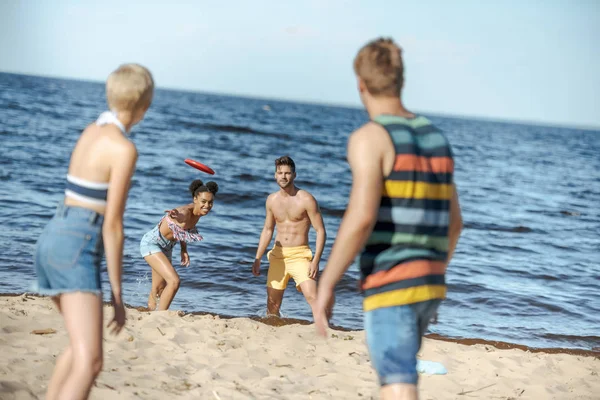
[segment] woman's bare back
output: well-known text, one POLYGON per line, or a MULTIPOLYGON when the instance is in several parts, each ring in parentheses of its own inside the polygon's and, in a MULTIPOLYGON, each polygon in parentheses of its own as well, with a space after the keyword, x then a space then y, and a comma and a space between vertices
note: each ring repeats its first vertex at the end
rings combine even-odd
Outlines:
MULTIPOLYGON (((69 175, 83 180, 95 183, 108 183, 110 179, 112 160, 120 151, 123 146, 132 145, 116 125, 107 125, 99 126, 95 124, 91 124, 83 131, 74 148, 71 157, 68 172, 69 175)), ((67 205, 92 209, 100 214, 104 214, 106 205, 93 204, 66 196, 65 203, 67 205)))

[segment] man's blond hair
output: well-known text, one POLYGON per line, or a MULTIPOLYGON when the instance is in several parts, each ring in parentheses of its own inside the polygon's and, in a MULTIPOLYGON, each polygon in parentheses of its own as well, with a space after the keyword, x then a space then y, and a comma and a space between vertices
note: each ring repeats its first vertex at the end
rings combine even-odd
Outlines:
POLYGON ((396 97, 400 95, 404 80, 404 70, 400 47, 395 44, 392 39, 386 38, 379 38, 368 43, 360 49, 354 61, 354 70, 356 75, 363 80, 369 93, 374 96, 396 97))
POLYGON ((148 69, 138 64, 129 63, 121 65, 114 71, 109 76, 106 83, 106 89, 107 101, 110 109, 119 111, 121 110, 134 111, 141 108, 148 108, 152 100, 154 88, 154 83, 152 75, 148 69))

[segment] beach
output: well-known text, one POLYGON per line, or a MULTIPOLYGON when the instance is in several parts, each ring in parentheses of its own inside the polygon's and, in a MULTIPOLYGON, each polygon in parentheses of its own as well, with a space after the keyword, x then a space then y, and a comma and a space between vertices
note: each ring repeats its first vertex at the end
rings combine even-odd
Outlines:
MULTIPOLYGON (((162 399, 170 397, 203 399, 378 399, 378 387, 364 341, 364 332, 331 330, 327 340, 316 336, 313 325, 299 324, 272 326, 247 318, 226 318, 215 315, 195 315, 176 310, 150 313, 142 309, 129 308, 126 328, 117 337, 104 333, 104 367, 91 393, 90 399, 162 399)), ((451 341, 426 338, 418 359, 442 363, 447 370, 445 375, 420 375, 421 399, 600 399, 600 353, 577 351, 536 352, 519 349, 500 349, 490 344, 465 345, 451 341)), ((42 399, 56 359, 68 341, 62 320, 50 299, 27 295, 11 296, 0 296, 0 355, 0 399, 42 399)), ((107 304, 104 315, 105 325, 112 315, 112 309, 107 304)))
MULTIPOLYGON (((590 293, 600 293, 598 239, 600 186, 595 178, 600 167, 600 132, 443 116, 426 116, 447 135, 455 150, 457 187, 460 193, 465 228, 446 275, 448 298, 441 306, 439 323, 430 330, 445 337, 467 337, 516 343, 531 347, 575 347, 588 350, 600 346, 598 302, 590 301, 590 293), (506 143, 519 143, 518 148, 507 149, 506 143)), ((171 307, 189 312, 208 312, 243 317, 264 315, 267 259, 263 258, 263 275, 254 278, 251 268, 264 222, 266 197, 279 188, 274 179, 274 159, 288 153, 297 163, 297 186, 310 192, 319 203, 328 237, 319 266, 324 269, 348 202, 352 179, 346 157, 347 136, 369 119, 362 109, 159 89, 147 118, 136 128, 133 138, 140 153, 124 217, 125 232, 122 291, 126 304, 146 306, 151 284, 151 270, 140 254, 140 239, 163 217, 163 211, 190 202, 188 186, 195 179, 205 179, 209 176, 183 163, 187 157, 213 167, 219 190, 212 212, 197 226, 204 240, 189 246, 190 268, 177 268, 182 283, 171 307), (174 140, 165 147, 165 134, 174 140)), ((0 218, 22 229, 0 229, 0 241, 4 246, 0 259, 0 293, 27 293, 35 277, 32 263, 36 241, 63 199, 70 153, 82 130, 106 108, 104 83, 0 73, 0 120, 6 122, 0 130, 4 153, 0 165, 0 184, 8 185, 0 194, 0 218), (35 164, 31 161, 34 154, 45 154, 35 164)), ((362 329, 361 296, 358 292, 359 268, 354 263, 337 286, 334 324, 351 329, 362 329)), ((281 310, 283 316, 308 320, 312 316, 302 294, 290 282, 281 310)), ((314 253, 316 233, 311 229, 308 238, 314 253)), ((108 275, 102 270, 102 287, 109 288, 108 275)), ((173 260, 178 265, 178 249, 173 260)), ((105 301, 111 298, 105 289, 105 301)))

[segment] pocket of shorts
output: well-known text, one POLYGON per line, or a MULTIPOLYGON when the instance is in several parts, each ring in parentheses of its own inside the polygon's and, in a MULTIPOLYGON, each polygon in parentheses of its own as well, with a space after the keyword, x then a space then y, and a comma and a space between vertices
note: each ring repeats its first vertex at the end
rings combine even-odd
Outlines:
POLYGON ((308 249, 306 251, 306 256, 309 261, 312 261, 313 259, 313 255, 312 250, 308 249))
POLYGON ((147 232, 147 233, 143 235, 141 240, 140 241, 140 245, 146 246, 154 243, 154 239, 149 235, 149 232, 147 232))
POLYGON ((64 231, 59 231, 52 235, 48 235, 46 239, 47 243, 46 245, 48 250, 47 259, 48 265, 56 269, 69 269, 73 267, 79 258, 84 248, 90 241, 93 237, 89 233, 63 230, 64 231))

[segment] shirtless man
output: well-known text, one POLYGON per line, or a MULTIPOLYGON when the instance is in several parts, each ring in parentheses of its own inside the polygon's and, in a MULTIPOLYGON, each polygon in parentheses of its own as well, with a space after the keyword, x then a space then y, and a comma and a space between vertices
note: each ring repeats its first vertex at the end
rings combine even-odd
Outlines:
POLYGON ((271 241, 275 226, 277 226, 277 234, 275 240, 275 245, 267 255, 270 264, 267 279, 267 314, 279 316, 284 292, 290 278, 293 278, 297 288, 304 296, 312 310, 317 292, 316 279, 319 269, 319 263, 324 247, 326 239, 326 232, 317 202, 311 194, 296 187, 294 181, 296 177, 294 162, 288 155, 275 160, 275 178, 281 190, 269 195, 266 201, 266 217, 252 269, 254 276, 260 276, 261 259, 271 241), (316 232, 316 249, 314 257, 308 243, 308 235, 311 224, 316 232))

